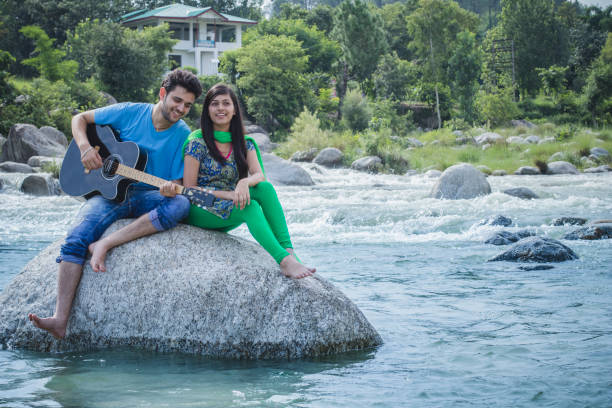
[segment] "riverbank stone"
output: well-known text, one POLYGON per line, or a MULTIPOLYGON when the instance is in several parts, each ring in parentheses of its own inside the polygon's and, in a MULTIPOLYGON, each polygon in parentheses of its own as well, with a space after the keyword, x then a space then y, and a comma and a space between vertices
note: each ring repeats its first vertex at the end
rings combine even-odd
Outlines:
POLYGON ((439 178, 442 174, 442 172, 436 169, 429 169, 425 174, 426 177, 431 178, 439 178))
POLYGON ((610 154, 606 149, 599 147, 595 147, 590 149, 590 154, 594 156, 599 160, 608 160, 611 158, 610 154))
POLYGON ((612 171, 612 167, 611 167, 608 165, 603 165, 601 166, 588 168, 583 171, 585 173, 603 173, 607 172, 612 171))
MULTIPOLYGON (((0 294, 0 343, 6 347, 42 351, 82 351, 123 347, 162 352, 181 352, 228 359, 280 359, 322 356, 374 347, 382 343, 381 337, 354 303, 320 274, 300 280, 293 280, 282 276, 278 265, 259 245, 231 235, 180 224, 173 229, 136 240, 115 248, 108 254, 105 273, 94 273, 87 262, 75 297, 65 339, 58 341, 26 320, 27 312, 33 312, 45 316, 52 314, 55 306, 57 266, 55 262, 62 240, 53 243, 29 263, 0 294)), ((123 219, 112 225, 106 233, 112 232, 132 221, 123 219)))
POLYGON ((46 165, 53 165, 59 167, 62 165, 63 159, 59 158, 50 157, 42 156, 33 156, 28 159, 27 165, 33 167, 42 167, 46 165))
POLYGON ((261 152, 269 153, 277 147, 277 144, 271 142, 267 134, 261 133, 251 133, 247 135, 251 137, 255 140, 261 152))
POLYGON ((527 143, 523 137, 517 136, 511 136, 506 139, 506 142, 509 144, 525 144, 527 143))
POLYGON ((547 167, 546 174, 550 175, 573 174, 579 174, 579 172, 574 165, 568 162, 564 161, 552 161, 554 162, 547 163, 547 167))
POLYGON ((500 134, 493 132, 487 132, 475 137, 475 139, 476 143, 480 145, 489 144, 494 144, 499 141, 505 139, 500 134))
POLYGON ((493 176, 506 176, 507 174, 507 172, 505 170, 501 169, 495 169, 497 170, 493 170, 491 174, 493 176))
POLYGON ((42 133, 46 135, 48 139, 56 142, 65 147, 69 146, 68 145, 68 140, 64 133, 53 127, 49 126, 43 126, 38 130, 42 133))
POLYGON ((589 240, 612 239, 612 223, 608 224, 601 224, 585 226, 567 234, 562 238, 569 240, 589 240))
POLYGON ((245 124, 245 130, 247 134, 259 133, 267 135, 270 133, 267 131, 262 127, 256 124, 245 124))
POLYGON ((326 167, 336 168, 337 167, 342 167, 343 154, 338 148, 329 147, 321 150, 316 156, 313 161, 316 164, 326 167))
POLYGON ((524 187, 515 187, 517 188, 512 188, 504 190, 503 193, 504 193, 511 196, 517 197, 523 199, 535 199, 539 198, 537 194, 534 193, 531 189, 524 187))
POLYGON ((491 194, 491 188, 486 179, 485 175, 470 164, 462 163, 447 168, 442 174, 431 191, 430 197, 442 199, 469 199, 484 195, 491 194))
POLYGON ((306 186, 314 185, 315 184, 308 172, 301 167, 287 160, 285 160, 273 154, 266 153, 262 153, 262 159, 267 179, 274 184, 283 185, 306 186))
POLYGON ((298 151, 294 152, 292 156, 290 157, 290 161, 299 162, 312 162, 313 160, 316 156, 318 152, 318 149, 313 147, 308 150, 304 151, 298 151))
POLYGON ((34 169, 30 165, 22 163, 19 163, 11 161, 8 161, 0 163, 0 171, 7 173, 34 173, 34 169))
POLYGON ((541 140, 541 139, 539 136, 535 135, 529 135, 524 137, 525 142, 532 144, 539 144, 541 140))
POLYGON ((516 175, 539 175, 541 174, 540 170, 536 167, 528 166, 522 166, 513 173, 516 175))
POLYGON ((551 262, 561 262, 578 259, 578 257, 573 250, 556 240, 542 237, 535 236, 522 239, 517 242, 505 252, 490 259, 490 262, 499 261, 522 262, 548 263, 551 262))
POLYGON ((26 163, 31 156, 63 157, 66 151, 66 147, 52 139, 32 125, 28 124, 16 124, 11 127, 9 134, 8 140, 4 146, 0 155, 0 162, 7 161, 12 161, 22 163, 26 163))
POLYGON ((367 156, 356 160, 351 164, 351 168, 358 171, 377 173, 382 167, 382 161, 379 157, 375 156, 367 156))

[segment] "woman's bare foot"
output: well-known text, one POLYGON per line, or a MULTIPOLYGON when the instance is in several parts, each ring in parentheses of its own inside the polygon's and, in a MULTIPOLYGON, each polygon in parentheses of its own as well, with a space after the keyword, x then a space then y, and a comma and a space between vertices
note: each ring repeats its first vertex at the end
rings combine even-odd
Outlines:
MULTIPOLYGON (((301 260, 295 255, 295 252, 293 248, 286 248, 284 249, 288 252, 301 264, 301 260)), ((309 267, 305 265, 303 266, 311 272, 311 273, 315 273, 316 272, 316 268, 309 267)))
POLYGON ((287 277, 294 279, 299 279, 307 277, 313 274, 310 270, 301 264, 292 256, 288 255, 281 261, 280 266, 282 273, 287 277))
POLYGON ((28 314, 28 318, 36 327, 47 331, 56 338, 59 339, 63 338, 65 336, 66 328, 66 324, 62 324, 58 319, 54 317, 46 318, 40 318, 34 314, 28 314))
POLYGON ((104 239, 91 243, 88 247, 89 251, 92 255, 90 263, 94 272, 106 272, 105 263, 104 265, 106 255, 109 249, 105 243, 104 239))

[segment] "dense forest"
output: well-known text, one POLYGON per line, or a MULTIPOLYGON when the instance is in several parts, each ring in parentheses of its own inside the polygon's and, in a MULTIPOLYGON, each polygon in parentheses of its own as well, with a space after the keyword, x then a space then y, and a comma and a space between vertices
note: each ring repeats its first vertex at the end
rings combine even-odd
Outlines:
MULTIPOLYGON (((244 32, 242 48, 224 53, 220 61, 221 77, 199 77, 205 87, 222 80, 235 86, 249 117, 272 132, 276 141, 317 133, 329 139, 370 137, 377 146, 389 138, 404 136, 418 127, 462 129, 474 126, 500 126, 512 119, 544 120, 558 124, 577 124, 600 127, 612 124, 612 8, 585 7, 573 0, 407 0, 394 2, 385 0, 277 0, 263 7, 261 0, 181 1, 197 7, 213 6, 216 10, 259 21, 244 32)), ((75 111, 103 105, 109 93, 118 100, 154 101, 160 79, 170 66, 166 56, 175 42, 166 24, 134 32, 121 26, 120 16, 130 11, 167 5, 172 1, 136 0, 4 0, 0 5, 0 133, 6 134, 13 123, 52 124, 69 134, 69 119, 75 111)), ((197 126, 198 109, 192 110, 190 125, 197 126)))

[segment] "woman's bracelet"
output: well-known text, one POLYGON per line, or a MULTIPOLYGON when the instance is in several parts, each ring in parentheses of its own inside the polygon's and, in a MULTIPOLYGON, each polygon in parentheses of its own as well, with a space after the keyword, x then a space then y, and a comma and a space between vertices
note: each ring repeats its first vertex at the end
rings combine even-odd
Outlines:
POLYGON ((83 159, 89 151, 93 150, 94 148, 95 147, 91 146, 90 147, 86 149, 82 154, 81 152, 81 160, 83 160, 83 159))

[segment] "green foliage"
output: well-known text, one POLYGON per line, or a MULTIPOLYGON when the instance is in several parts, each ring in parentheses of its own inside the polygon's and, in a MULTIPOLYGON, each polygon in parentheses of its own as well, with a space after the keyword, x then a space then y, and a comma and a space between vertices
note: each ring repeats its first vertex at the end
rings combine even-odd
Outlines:
POLYGON ((348 91, 341 109, 343 120, 347 127, 355 131, 361 131, 367 128, 372 116, 372 111, 368 103, 367 98, 364 97, 359 90, 350 90, 348 91))
POLYGON ((384 5, 380 10, 380 14, 384 24, 384 29, 389 47, 391 51, 396 53, 398 57, 404 60, 411 60, 412 54, 409 45, 412 40, 407 30, 406 21, 406 16, 410 15, 416 8, 416 1, 397 2, 384 5))
POLYGON ((311 10, 306 17, 305 20, 308 25, 313 25, 317 27, 317 29, 323 32, 327 35, 329 35, 333 28, 333 10, 330 6, 321 4, 311 10))
POLYGON ((552 96, 555 101, 561 92, 565 89, 566 83, 566 73, 569 67, 562 67, 555 65, 553 65, 548 68, 535 68, 542 82, 543 88, 546 94, 552 96))
POLYGON ((384 55, 380 60, 377 68, 372 77, 377 98, 389 98, 399 100, 405 100, 409 87, 414 87, 417 81, 418 73, 418 69, 415 64, 400 59, 394 51, 393 53, 384 55))
POLYGON ((192 66, 184 66, 180 69, 193 73, 195 75, 199 74, 198 73, 197 68, 192 66))
POLYGON ((513 40, 517 63, 516 67, 517 79, 520 89, 533 96, 539 88, 541 83, 535 68, 540 67, 548 67, 554 64, 565 65, 567 61, 557 52, 563 48, 560 42, 561 37, 558 32, 559 26, 555 20, 554 3, 549 0, 502 0, 501 26, 506 37, 513 40))
MULTIPOLYGON (((411 97, 415 100, 426 103, 428 105, 432 108, 436 106, 436 84, 429 82, 422 81, 418 86, 414 88, 413 93, 411 97)), ((437 84, 438 92, 438 96, 440 108, 441 118, 443 121, 450 118, 451 103, 452 104, 450 87, 440 83, 437 84)))
POLYGON ((608 33, 608 38, 599 58, 596 60, 588 77, 584 93, 585 107, 591 114, 593 122, 598 122, 608 124, 612 124, 612 33, 608 33))
POLYGON ((501 90, 495 93, 489 93, 482 91, 477 95, 476 104, 480 114, 481 119, 487 122, 489 126, 499 126, 505 124, 518 116, 519 112, 518 106, 513 100, 512 90, 501 90))
POLYGON ((79 24, 73 33, 68 33, 67 45, 71 57, 80 62, 79 78, 84 79, 93 76, 98 82, 103 90, 111 94, 119 101, 154 101, 162 76, 169 66, 166 55, 177 41, 170 38, 167 24, 151 27, 147 27, 142 30, 135 30, 127 29, 116 23, 87 20, 79 24))
POLYGON ((380 57, 386 53, 387 45, 381 17, 373 11, 361 0, 344 0, 337 8, 334 23, 333 35, 340 44, 344 59, 350 71, 360 83, 370 78, 377 66, 380 57))
POLYGON ((330 88, 319 89, 319 94, 317 98, 317 105, 316 114, 317 118, 322 124, 324 128, 331 128, 336 120, 339 103, 339 98, 332 95, 332 89, 330 88))
POLYGON ((274 19, 262 21, 253 29, 246 32, 242 44, 247 45, 254 40, 267 35, 274 35, 278 36, 282 35, 293 38, 299 42, 304 52, 308 57, 308 65, 307 72, 327 72, 331 70, 332 66, 339 59, 340 49, 338 43, 327 38, 326 34, 315 27, 309 25, 302 20, 291 19, 291 20, 274 19))
POLYGON ((59 179, 60 169, 61 171, 61 166, 56 163, 55 161, 50 161, 43 164, 41 168, 42 172, 50 173, 54 178, 59 179))
POLYGON ((35 26, 24 26, 19 31, 26 37, 33 40, 36 45, 33 52, 35 56, 22 61, 22 64, 34 67, 43 77, 51 81, 63 80, 68 81, 72 80, 78 68, 77 62, 73 60, 63 60, 67 52, 53 48, 54 39, 49 38, 47 34, 39 27, 35 26))
POLYGON ((372 110, 372 117, 369 124, 369 128, 374 131, 379 132, 388 129, 396 135, 404 135, 408 133, 408 131, 414 127, 412 120, 413 112, 409 110, 406 114, 400 115, 398 112, 399 105, 397 102, 387 99, 378 99, 371 104, 372 110))
POLYGON ((474 104, 476 93, 478 89, 478 79, 480 75, 481 59, 480 53, 476 44, 475 35, 469 32, 465 31, 457 34, 457 44, 452 56, 449 61, 449 77, 452 81, 452 95, 459 105, 460 117, 471 123, 476 120, 477 116, 474 104))
MULTIPOLYGON (((295 39, 284 36, 273 36, 269 35, 256 39, 245 46, 231 53, 236 62, 235 69, 240 74, 236 82, 246 103, 247 110, 255 117, 258 123, 270 129, 284 128, 288 130, 294 119, 304 108, 314 104, 314 98, 303 75, 307 67, 308 59, 300 45, 295 39)), ((222 64, 223 70, 228 65, 222 64)))
POLYGON ((13 98, 14 94, 14 88, 8 81, 10 77, 8 70, 11 63, 15 62, 15 58, 7 51, 0 50, 0 107, 4 102, 13 98))

